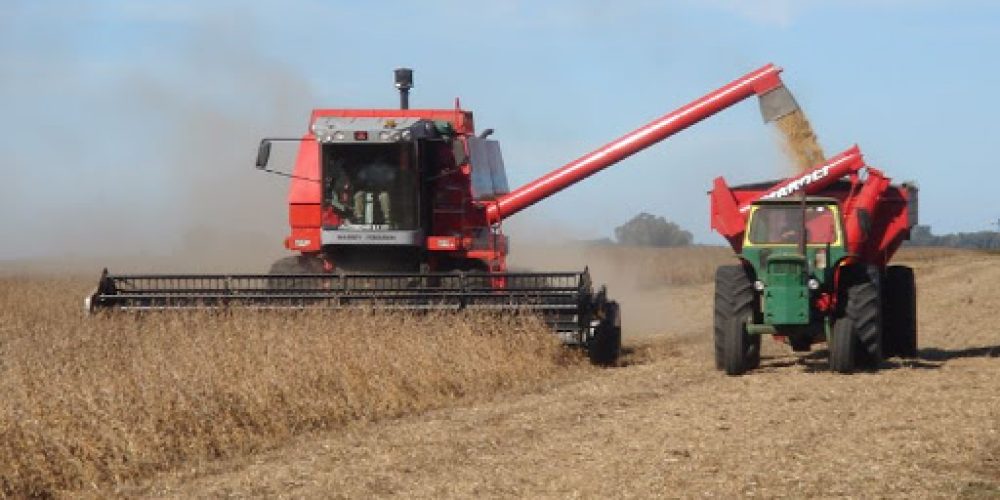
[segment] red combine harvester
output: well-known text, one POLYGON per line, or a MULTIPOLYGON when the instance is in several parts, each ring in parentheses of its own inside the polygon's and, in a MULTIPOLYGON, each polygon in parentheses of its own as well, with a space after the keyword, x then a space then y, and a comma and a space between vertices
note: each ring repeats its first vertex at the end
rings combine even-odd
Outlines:
POLYGON ((541 200, 746 98, 758 95, 764 120, 769 122, 798 108, 779 78, 780 69, 768 64, 513 191, 509 191, 499 144, 488 138, 492 129, 476 134, 472 113, 457 106, 452 109, 408 109, 412 71, 396 69, 396 86, 401 92, 401 109, 317 109, 312 112, 307 132, 301 137, 261 140, 256 167, 290 177, 289 206, 290 233, 284 245, 297 254, 276 262, 267 275, 115 275, 105 271, 96 292, 87 299, 88 310, 107 308, 140 310, 221 307, 281 308, 346 307, 409 309, 481 309, 530 311, 540 314, 567 342, 585 346, 594 360, 605 364, 617 358, 620 342, 619 304, 607 299, 604 288, 595 293, 587 271, 570 273, 509 273, 506 268, 508 240, 501 230, 502 221, 541 200), (272 142, 291 141, 298 144, 298 154, 292 174, 267 169, 272 142))
POLYGON ((759 365, 760 334, 772 334, 783 339, 796 351, 809 351, 813 343, 828 342, 832 370, 846 374, 859 367, 876 368, 885 356, 915 357, 917 348, 915 279, 911 268, 887 264, 917 221, 917 187, 911 184, 893 185, 881 171, 866 165, 857 145, 807 172, 789 179, 730 188, 721 177, 716 179, 711 193, 711 227, 726 237, 742 263, 718 268, 716 279, 715 312, 715 366, 735 376, 759 365))

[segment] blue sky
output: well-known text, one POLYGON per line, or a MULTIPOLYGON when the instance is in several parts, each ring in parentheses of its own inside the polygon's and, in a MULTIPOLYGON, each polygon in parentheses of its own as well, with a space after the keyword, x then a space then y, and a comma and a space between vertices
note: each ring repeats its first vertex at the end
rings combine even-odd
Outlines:
MULTIPOLYGON (((994 2, 717 0, 662 2, 548 1, 440 2, 28 1, 0 2, 0 164, 4 181, 0 186, 0 258, 39 255, 170 252, 199 240, 254 242, 279 249, 285 231, 284 180, 252 171, 252 159, 259 136, 300 134, 312 107, 393 107, 397 102, 390 70, 401 65, 415 68, 414 107, 450 107, 455 97, 476 114, 477 127, 497 129, 512 185, 520 185, 769 61, 784 67, 784 79, 807 112, 828 155, 859 143, 870 162, 897 180, 916 180, 921 187, 921 220, 938 232, 985 230, 999 216, 996 142, 1000 81, 1000 5, 994 2)), ((708 227, 706 191, 715 175, 743 183, 783 175, 788 169, 773 128, 762 124, 755 103, 749 100, 515 216, 508 225, 515 238, 554 234, 600 238, 641 210, 664 216, 692 231, 700 242, 723 243, 708 227)))

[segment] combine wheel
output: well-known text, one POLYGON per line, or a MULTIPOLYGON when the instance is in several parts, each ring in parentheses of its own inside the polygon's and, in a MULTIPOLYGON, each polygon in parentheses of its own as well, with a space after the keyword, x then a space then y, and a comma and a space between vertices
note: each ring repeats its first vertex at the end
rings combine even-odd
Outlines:
POLYGON ((917 333, 916 288, 913 269, 905 266, 890 266, 887 270, 883 297, 884 329, 884 353, 885 357, 898 356, 905 358, 917 358, 917 333))
MULTIPOLYGON (((275 275, 292 275, 315 274, 324 273, 322 262, 319 258, 301 255, 299 256, 291 256, 282 258, 272 264, 268 274, 275 275)), ((268 287, 275 290, 292 290, 306 286, 306 281, 288 277, 268 279, 268 287)))
POLYGON ((841 315, 835 322, 829 347, 831 370, 841 373, 851 373, 858 367, 876 369, 882 360, 881 304, 877 283, 865 271, 857 271, 848 276, 846 299, 841 315))
POLYGON ((596 328, 588 346, 588 355, 593 365, 610 366, 615 364, 619 356, 621 347, 621 334, 620 309, 617 302, 611 301, 604 305, 604 316, 596 328))
POLYGON ((716 367, 724 370, 729 375, 740 375, 760 365, 760 336, 748 334, 746 330, 747 321, 753 318, 755 297, 751 282, 743 266, 739 265, 719 266, 716 273, 714 316, 714 346, 716 367))

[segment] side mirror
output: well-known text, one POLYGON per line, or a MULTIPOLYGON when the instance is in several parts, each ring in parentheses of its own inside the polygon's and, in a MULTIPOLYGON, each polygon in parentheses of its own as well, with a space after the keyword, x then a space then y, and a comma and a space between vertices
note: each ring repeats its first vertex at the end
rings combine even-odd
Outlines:
POLYGON ((256 160, 256 167, 259 169, 263 169, 268 165, 271 148, 271 143, 268 139, 263 139, 260 143, 256 160))

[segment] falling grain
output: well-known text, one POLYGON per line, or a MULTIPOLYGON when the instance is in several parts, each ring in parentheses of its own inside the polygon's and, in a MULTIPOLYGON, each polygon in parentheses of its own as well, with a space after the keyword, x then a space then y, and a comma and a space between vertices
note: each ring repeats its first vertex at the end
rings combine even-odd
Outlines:
POLYGON ((803 172, 812 168, 825 160, 825 156, 817 137, 803 111, 796 110, 778 119, 776 124, 782 136, 783 142, 783 148, 794 164, 796 171, 803 172))

